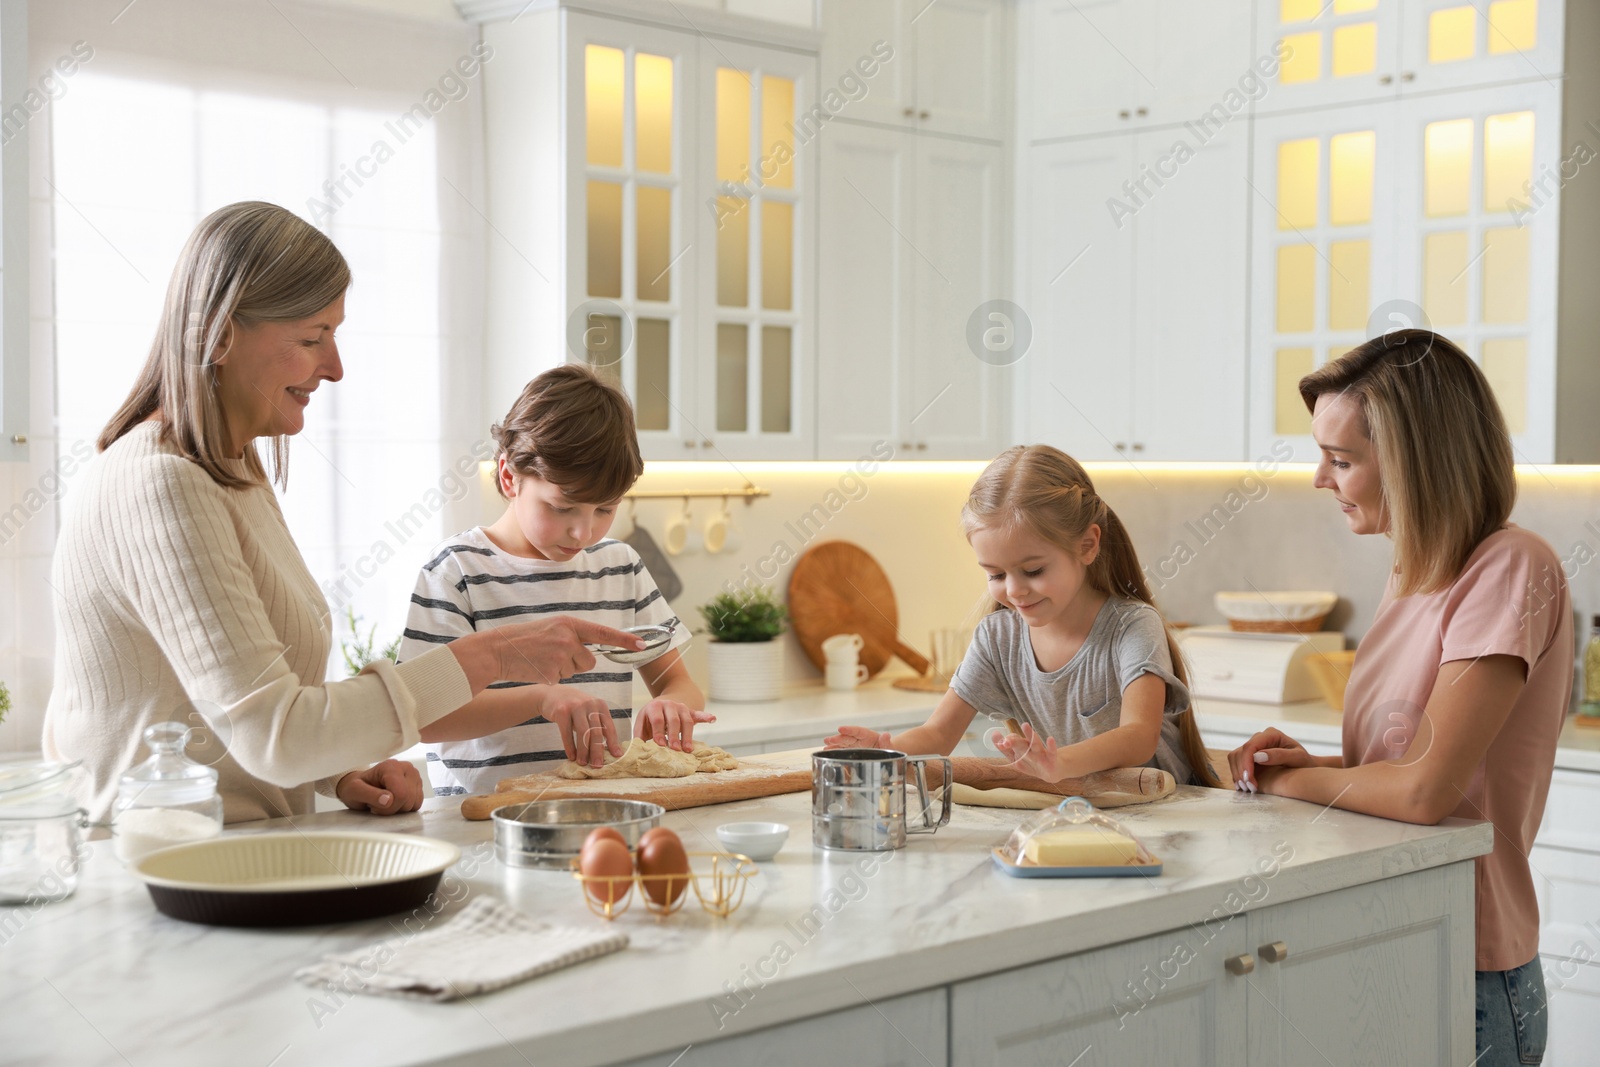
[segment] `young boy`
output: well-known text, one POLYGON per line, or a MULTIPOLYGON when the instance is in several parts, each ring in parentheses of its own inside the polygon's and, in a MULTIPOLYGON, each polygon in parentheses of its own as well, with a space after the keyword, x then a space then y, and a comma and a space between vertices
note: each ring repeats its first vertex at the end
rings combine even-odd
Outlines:
MULTIPOLYGON (((674 749, 690 750, 694 724, 713 720, 677 651, 690 638, 631 546, 606 538, 619 501, 643 471, 632 411, 626 398, 583 365, 567 364, 541 374, 526 386, 503 421, 490 429, 497 443, 496 486, 508 507, 492 525, 470 529, 441 543, 419 573, 398 658, 404 660, 463 635, 547 612, 573 615, 619 628, 645 624, 676 625, 670 652, 638 668, 654 698, 639 709, 635 734, 674 749)), ((632 671, 600 657, 593 670, 550 685, 497 682, 459 709, 421 730, 435 795, 490 792, 501 778, 529 773, 568 758, 594 767, 623 752, 617 733, 632 722, 632 671)))

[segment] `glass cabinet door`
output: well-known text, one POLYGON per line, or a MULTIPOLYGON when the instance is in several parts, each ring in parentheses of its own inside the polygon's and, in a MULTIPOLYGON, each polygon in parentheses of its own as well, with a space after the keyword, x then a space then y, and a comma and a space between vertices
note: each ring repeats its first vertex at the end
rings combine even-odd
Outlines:
POLYGON ((1401 119, 1407 160, 1395 193, 1413 212, 1398 253, 1400 290, 1421 305, 1433 329, 1451 338, 1479 362, 1494 389, 1522 463, 1546 459, 1553 446, 1554 400, 1555 244, 1560 176, 1558 128, 1559 89, 1541 84, 1452 94, 1406 102, 1401 119))
POLYGON ((642 32, 627 39, 592 37, 574 43, 575 105, 572 136, 572 203, 580 206, 582 222, 571 231, 567 358, 587 362, 606 378, 621 386, 632 399, 641 441, 688 433, 683 409, 693 381, 683 351, 685 333, 684 288, 694 280, 682 263, 692 243, 687 235, 684 168, 691 163, 692 111, 683 98, 693 87, 685 72, 696 48, 692 37, 664 32, 642 32))
POLYGON ((1277 76, 1268 80, 1267 92, 1256 102, 1257 115, 1304 107, 1391 98, 1397 94, 1401 0, 1258 0, 1256 59, 1279 60, 1277 76))
POLYGON ((820 127, 802 104, 810 87, 812 61, 780 52, 729 44, 705 56, 702 86, 703 180, 697 199, 704 202, 699 313, 709 351, 709 372, 700 379, 699 433, 714 457, 717 441, 735 439, 741 455, 808 456, 812 439, 806 384, 814 313, 809 264, 803 261, 804 234, 811 225, 811 178, 820 127))
POLYGON ((1401 15, 1402 48, 1400 78, 1402 92, 1426 91, 1502 81, 1559 80, 1563 65, 1562 43, 1565 4, 1558 0, 1407 0, 1401 15))
POLYGON ((1252 438, 1256 448, 1279 437, 1293 441, 1297 460, 1315 458, 1309 415, 1296 388, 1299 378, 1368 339, 1370 317, 1393 294, 1395 233, 1394 196, 1381 194, 1391 181, 1393 126, 1388 114, 1368 107, 1350 107, 1315 114, 1265 119, 1258 123, 1253 184, 1255 232, 1252 368, 1252 438))

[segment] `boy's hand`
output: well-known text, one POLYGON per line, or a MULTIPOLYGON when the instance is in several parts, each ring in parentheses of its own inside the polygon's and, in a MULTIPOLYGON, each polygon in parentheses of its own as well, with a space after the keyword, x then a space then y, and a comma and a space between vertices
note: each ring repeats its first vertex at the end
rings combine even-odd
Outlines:
POLYGON ((825 749, 857 748, 890 748, 891 734, 881 733, 864 727, 850 726, 841 726, 837 733, 824 739, 825 749))
POLYGON ((1057 757, 1057 746, 1053 738, 1041 738, 1028 723, 1020 726, 1021 733, 994 737, 994 744, 1006 758, 1013 769, 1046 782, 1057 782, 1064 776, 1059 768, 1057 757))
POLYGON ((592 767, 604 766, 606 751, 619 758, 623 751, 618 739, 615 725, 606 702, 573 686, 550 686, 542 695, 540 714, 558 727, 567 758, 592 767))
POLYGON ((693 749, 692 731, 696 724, 714 722, 717 717, 706 711, 692 708, 682 702, 666 698, 654 698, 635 713, 635 736, 675 750, 687 752, 693 749))
POLYGON ((423 799, 423 789, 420 775, 413 764, 406 760, 388 759, 366 770, 347 773, 338 782, 335 790, 337 798, 350 809, 384 815, 415 811, 420 807, 423 799))

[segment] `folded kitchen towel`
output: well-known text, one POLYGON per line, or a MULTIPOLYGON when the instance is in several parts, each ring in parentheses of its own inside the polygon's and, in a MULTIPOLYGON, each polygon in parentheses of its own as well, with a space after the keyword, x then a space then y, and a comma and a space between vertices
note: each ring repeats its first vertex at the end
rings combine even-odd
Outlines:
POLYGON ((438 1002, 485 993, 624 948, 629 943, 626 933, 555 925, 537 921, 498 899, 478 896, 451 920, 412 936, 389 939, 361 949, 326 955, 317 963, 294 972, 297 980, 347 993, 364 993, 438 1002))

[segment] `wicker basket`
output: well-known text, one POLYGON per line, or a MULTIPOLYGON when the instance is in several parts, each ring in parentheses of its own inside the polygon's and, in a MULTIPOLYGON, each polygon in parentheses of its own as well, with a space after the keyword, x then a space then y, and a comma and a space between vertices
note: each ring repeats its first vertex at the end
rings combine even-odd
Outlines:
POLYGON ((1296 621, 1279 619, 1273 620, 1251 620, 1229 619, 1229 626, 1231 630, 1239 632, 1278 633, 1312 633, 1320 631, 1327 617, 1326 613, 1309 619, 1296 621))
POLYGON ((1313 654, 1306 661, 1312 676, 1332 710, 1342 712, 1346 687, 1357 653, 1353 650, 1341 651, 1313 654))

